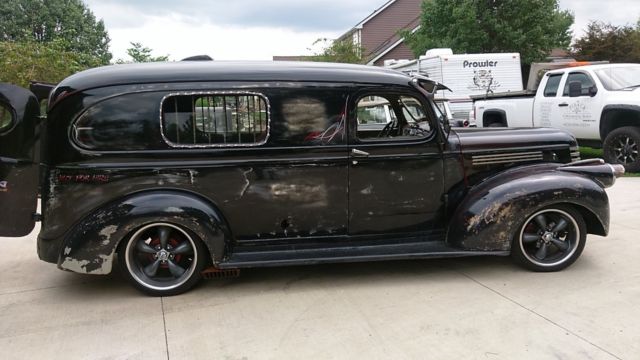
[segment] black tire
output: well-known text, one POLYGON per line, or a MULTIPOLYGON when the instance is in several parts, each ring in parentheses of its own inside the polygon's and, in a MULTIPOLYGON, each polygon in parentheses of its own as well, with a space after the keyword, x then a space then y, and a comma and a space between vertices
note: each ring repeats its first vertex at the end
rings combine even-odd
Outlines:
POLYGON ((487 127, 493 128, 500 127, 505 127, 505 125, 501 122, 491 122, 493 123, 489 123, 487 127))
POLYGON ((118 261, 121 271, 134 286, 144 293, 153 296, 171 296, 183 293, 195 286, 202 277, 201 273, 207 264, 207 251, 201 240, 190 231, 178 225, 162 222, 155 222, 143 226, 134 231, 120 245, 118 251, 118 261))
POLYGON ((640 129, 636 127, 628 126, 615 129, 608 134, 604 142, 603 147, 604 158, 608 163, 625 165, 624 166, 627 172, 636 172, 640 171, 640 129))
POLYGON ((586 224, 581 214, 572 207, 561 205, 555 205, 538 210, 527 217, 520 227, 513 241, 511 255, 517 263, 530 270, 540 272, 550 272, 562 270, 574 263, 583 251, 586 241, 586 224))

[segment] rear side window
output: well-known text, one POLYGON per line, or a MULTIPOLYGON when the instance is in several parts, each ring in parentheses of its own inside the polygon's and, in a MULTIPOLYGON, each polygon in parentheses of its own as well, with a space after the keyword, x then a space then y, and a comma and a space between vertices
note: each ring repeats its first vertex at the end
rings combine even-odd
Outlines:
POLYGON ((544 96, 547 97, 554 97, 558 94, 557 93, 561 79, 563 75, 564 74, 553 74, 555 75, 550 75, 544 90, 544 96))
POLYGON ((189 94, 173 94, 166 97, 162 103, 162 133, 167 142, 172 146, 185 147, 224 146, 257 146, 265 143, 267 139, 269 120, 269 109, 267 100, 261 95, 253 93, 191 93, 189 94))
POLYGON ((0 132, 2 132, 9 129, 12 125, 13 121, 13 113, 11 109, 5 104, 4 103, 0 103, 0 132))
POLYGON ((72 128, 72 136, 77 144, 86 149, 97 151, 117 151, 144 150, 157 148, 162 142, 158 129, 158 106, 161 95, 150 93, 120 96, 103 101, 91 107, 78 118, 72 128))

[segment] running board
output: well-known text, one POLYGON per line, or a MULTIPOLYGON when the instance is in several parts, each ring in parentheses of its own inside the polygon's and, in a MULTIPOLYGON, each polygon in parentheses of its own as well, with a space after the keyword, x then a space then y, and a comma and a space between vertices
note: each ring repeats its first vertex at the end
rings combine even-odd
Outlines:
POLYGON ((278 251, 241 251, 233 253, 226 261, 217 264, 217 269, 233 269, 259 267, 323 264, 328 263, 359 262, 412 259, 460 257, 493 255, 494 256, 508 256, 510 251, 465 251, 449 247, 442 242, 421 242, 417 243, 396 244, 369 246, 334 247, 330 248, 286 250, 278 251))

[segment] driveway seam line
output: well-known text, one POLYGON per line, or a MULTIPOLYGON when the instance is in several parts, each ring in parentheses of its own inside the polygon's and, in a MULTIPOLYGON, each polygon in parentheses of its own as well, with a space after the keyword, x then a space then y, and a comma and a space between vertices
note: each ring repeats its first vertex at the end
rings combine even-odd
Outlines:
POLYGON ((164 306, 163 297, 160 297, 161 303, 162 317, 163 321, 163 325, 165 341, 165 347, 167 356, 167 360, 170 360, 169 350, 168 343, 168 339, 166 322, 164 306))
POLYGON ((456 270, 457 272, 479 285, 492 292, 516 305, 529 312, 543 319, 561 329, 580 339, 594 347, 602 351, 619 360, 622 360, 622 358, 618 356, 598 345, 579 335, 575 333, 569 329, 550 319, 525 306, 505 295, 494 289, 475 279, 469 275, 459 270, 456 270))

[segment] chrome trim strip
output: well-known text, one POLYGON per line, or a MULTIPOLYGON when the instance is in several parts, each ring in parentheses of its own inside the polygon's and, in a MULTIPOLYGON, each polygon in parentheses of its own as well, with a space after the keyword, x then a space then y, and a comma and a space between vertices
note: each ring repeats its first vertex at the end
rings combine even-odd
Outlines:
POLYGON ((248 148, 261 146, 267 143, 271 134, 271 106, 268 97, 262 93, 246 91, 186 91, 184 92, 173 92, 166 95, 161 99, 159 111, 160 129, 162 138, 170 147, 175 148, 189 149, 198 148, 248 148), (265 100, 267 121, 266 128, 267 133, 265 139, 258 143, 238 144, 234 143, 220 144, 177 144, 170 141, 165 135, 164 130, 162 109, 165 100, 170 97, 175 96, 192 96, 194 95, 215 96, 219 95, 224 96, 232 96, 236 95, 243 96, 257 96, 265 100))

